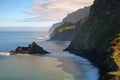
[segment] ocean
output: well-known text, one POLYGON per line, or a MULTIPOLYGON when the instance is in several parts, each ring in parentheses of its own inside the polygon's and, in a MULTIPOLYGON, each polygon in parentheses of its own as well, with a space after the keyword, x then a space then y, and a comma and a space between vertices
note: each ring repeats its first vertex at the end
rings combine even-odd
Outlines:
POLYGON ((89 61, 85 59, 74 55, 68 52, 63 52, 62 50, 66 47, 67 47, 70 42, 71 41, 47 41, 48 37, 48 33, 47 32, 39 31, 0 31, 0 80, 97 80, 99 76, 98 71, 98 69, 93 66, 89 61), (31 42, 35 42, 38 44, 46 50, 50 52, 51 54, 45 55, 43 56, 37 55, 31 56, 33 55, 18 55, 12 56, 8 55, 8 52, 17 48, 17 46, 29 46, 27 45, 33 43, 31 42))

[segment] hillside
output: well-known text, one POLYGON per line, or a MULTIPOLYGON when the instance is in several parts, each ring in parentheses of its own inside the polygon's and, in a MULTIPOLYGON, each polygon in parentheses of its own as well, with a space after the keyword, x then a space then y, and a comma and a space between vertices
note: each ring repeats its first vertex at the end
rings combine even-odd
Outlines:
POLYGON ((72 40, 76 34, 74 32, 78 31, 75 29, 77 29, 76 25, 78 22, 79 21, 83 22, 83 20, 85 20, 89 14, 90 8, 91 7, 86 7, 82 9, 80 9, 72 13, 67 15, 62 21, 62 22, 54 24, 49 31, 51 39, 52 40, 64 40, 62 41, 67 40, 72 40), (63 31, 60 31, 61 30, 63 31))
MULTIPOLYGON (((81 25, 77 24, 79 30, 78 33, 69 46, 66 50, 67 50, 76 54, 77 55, 82 56, 89 59, 94 65, 101 69, 100 73, 101 73, 102 76, 101 76, 100 80, 116 80, 112 75, 106 74, 110 71, 114 71, 118 70, 118 68, 114 61, 110 58, 111 52, 109 50, 111 46, 110 42, 116 35, 120 33, 120 0, 95 0, 93 5, 91 6, 90 13, 86 22, 85 22, 81 25)), ((114 51, 113 49, 112 54, 114 51)), ((118 80, 120 80, 119 78, 118 80)))

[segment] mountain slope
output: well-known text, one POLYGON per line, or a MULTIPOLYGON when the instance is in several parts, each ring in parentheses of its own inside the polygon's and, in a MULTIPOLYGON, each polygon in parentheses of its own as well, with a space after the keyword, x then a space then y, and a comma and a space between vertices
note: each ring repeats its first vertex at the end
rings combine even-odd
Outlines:
POLYGON ((82 21, 83 22, 82 18, 83 20, 85 17, 85 20, 88 15, 89 15, 90 7, 86 7, 82 9, 80 9, 72 13, 67 15, 63 20, 62 22, 54 24, 51 28, 49 32, 50 32, 50 36, 52 40, 72 40, 76 34, 74 34, 74 30, 75 32, 77 28, 75 24, 76 23, 79 21, 82 21), (60 31, 61 30, 63 31, 60 31), (72 35, 69 35, 70 34, 72 35))
POLYGON ((92 5, 88 19, 84 24, 80 25, 79 24, 76 26, 79 26, 79 30, 78 33, 71 43, 67 49, 67 50, 76 54, 84 57, 89 59, 93 64, 101 69, 101 74, 107 76, 102 77, 101 80, 115 80, 114 78, 107 74, 108 71, 114 71, 118 69, 118 68, 111 58, 107 57, 111 55, 109 51, 108 53, 109 48, 111 47, 110 42, 116 35, 120 33, 120 0, 95 0, 93 5, 92 5), (109 76, 109 78, 107 77, 109 76))
POLYGON ((84 49, 85 49, 89 50, 97 48, 98 49, 103 51, 104 50, 108 49, 109 46, 108 44, 109 40, 111 40, 116 34, 120 32, 120 14, 119 16, 120 12, 119 3, 118 3, 119 1, 116 2, 116 0, 108 0, 110 1, 104 0, 103 3, 101 1, 97 0, 95 0, 95 2, 91 9, 90 15, 88 20, 81 26, 83 27, 79 27, 80 29, 79 34, 77 36, 72 42, 70 46, 71 48, 80 49, 81 46, 83 50, 84 49), (75 47, 78 46, 78 48, 75 47), (79 43, 80 45, 77 44, 79 43), (107 45, 108 47, 106 47, 107 45), (107 4, 109 5, 106 5, 107 4))

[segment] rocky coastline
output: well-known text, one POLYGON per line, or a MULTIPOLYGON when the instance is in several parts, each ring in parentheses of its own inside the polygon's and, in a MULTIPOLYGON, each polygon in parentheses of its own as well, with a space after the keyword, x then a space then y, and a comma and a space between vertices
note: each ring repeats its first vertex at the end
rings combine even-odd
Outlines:
POLYGON ((98 52, 100 51, 96 50, 95 49, 90 51, 86 50, 78 50, 67 48, 66 47, 65 51, 68 51, 76 55, 87 59, 95 66, 99 69, 99 72, 100 76, 99 80, 120 80, 120 76, 119 78, 120 74, 120 37, 119 33, 116 37, 111 40, 110 44, 111 46, 108 51, 104 52, 98 52))
POLYGON ((108 57, 104 57, 106 56, 104 55, 109 56, 107 54, 109 53, 107 52, 98 52, 94 50, 90 52, 86 50, 75 50, 67 48, 66 47, 65 51, 69 51, 71 53, 84 58, 88 59, 93 65, 99 69, 99 72, 100 76, 99 80, 112 80, 110 79, 114 80, 116 80, 112 78, 114 78, 112 75, 108 74, 108 72, 113 71, 119 70, 118 69, 118 68, 116 64, 114 62, 110 57, 106 58, 108 57))
POLYGON ((120 63, 120 43, 120 37, 119 39, 120 31, 120 0, 95 0, 93 5, 91 6, 90 13, 89 17, 86 22, 82 24, 79 28, 79 32, 78 33, 72 41, 68 48, 66 48, 66 50, 79 56, 86 58, 94 64, 92 65, 94 65, 99 68, 100 72, 100 76, 99 80, 120 80, 120 67, 119 69, 120 63))

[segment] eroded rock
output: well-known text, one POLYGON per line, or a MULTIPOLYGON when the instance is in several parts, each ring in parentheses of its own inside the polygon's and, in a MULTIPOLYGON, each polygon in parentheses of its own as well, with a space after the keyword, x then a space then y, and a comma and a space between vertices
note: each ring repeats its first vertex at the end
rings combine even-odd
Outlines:
POLYGON ((27 47, 18 46, 15 51, 10 51, 11 55, 20 54, 47 54, 48 52, 44 50, 44 49, 34 42, 27 47))

